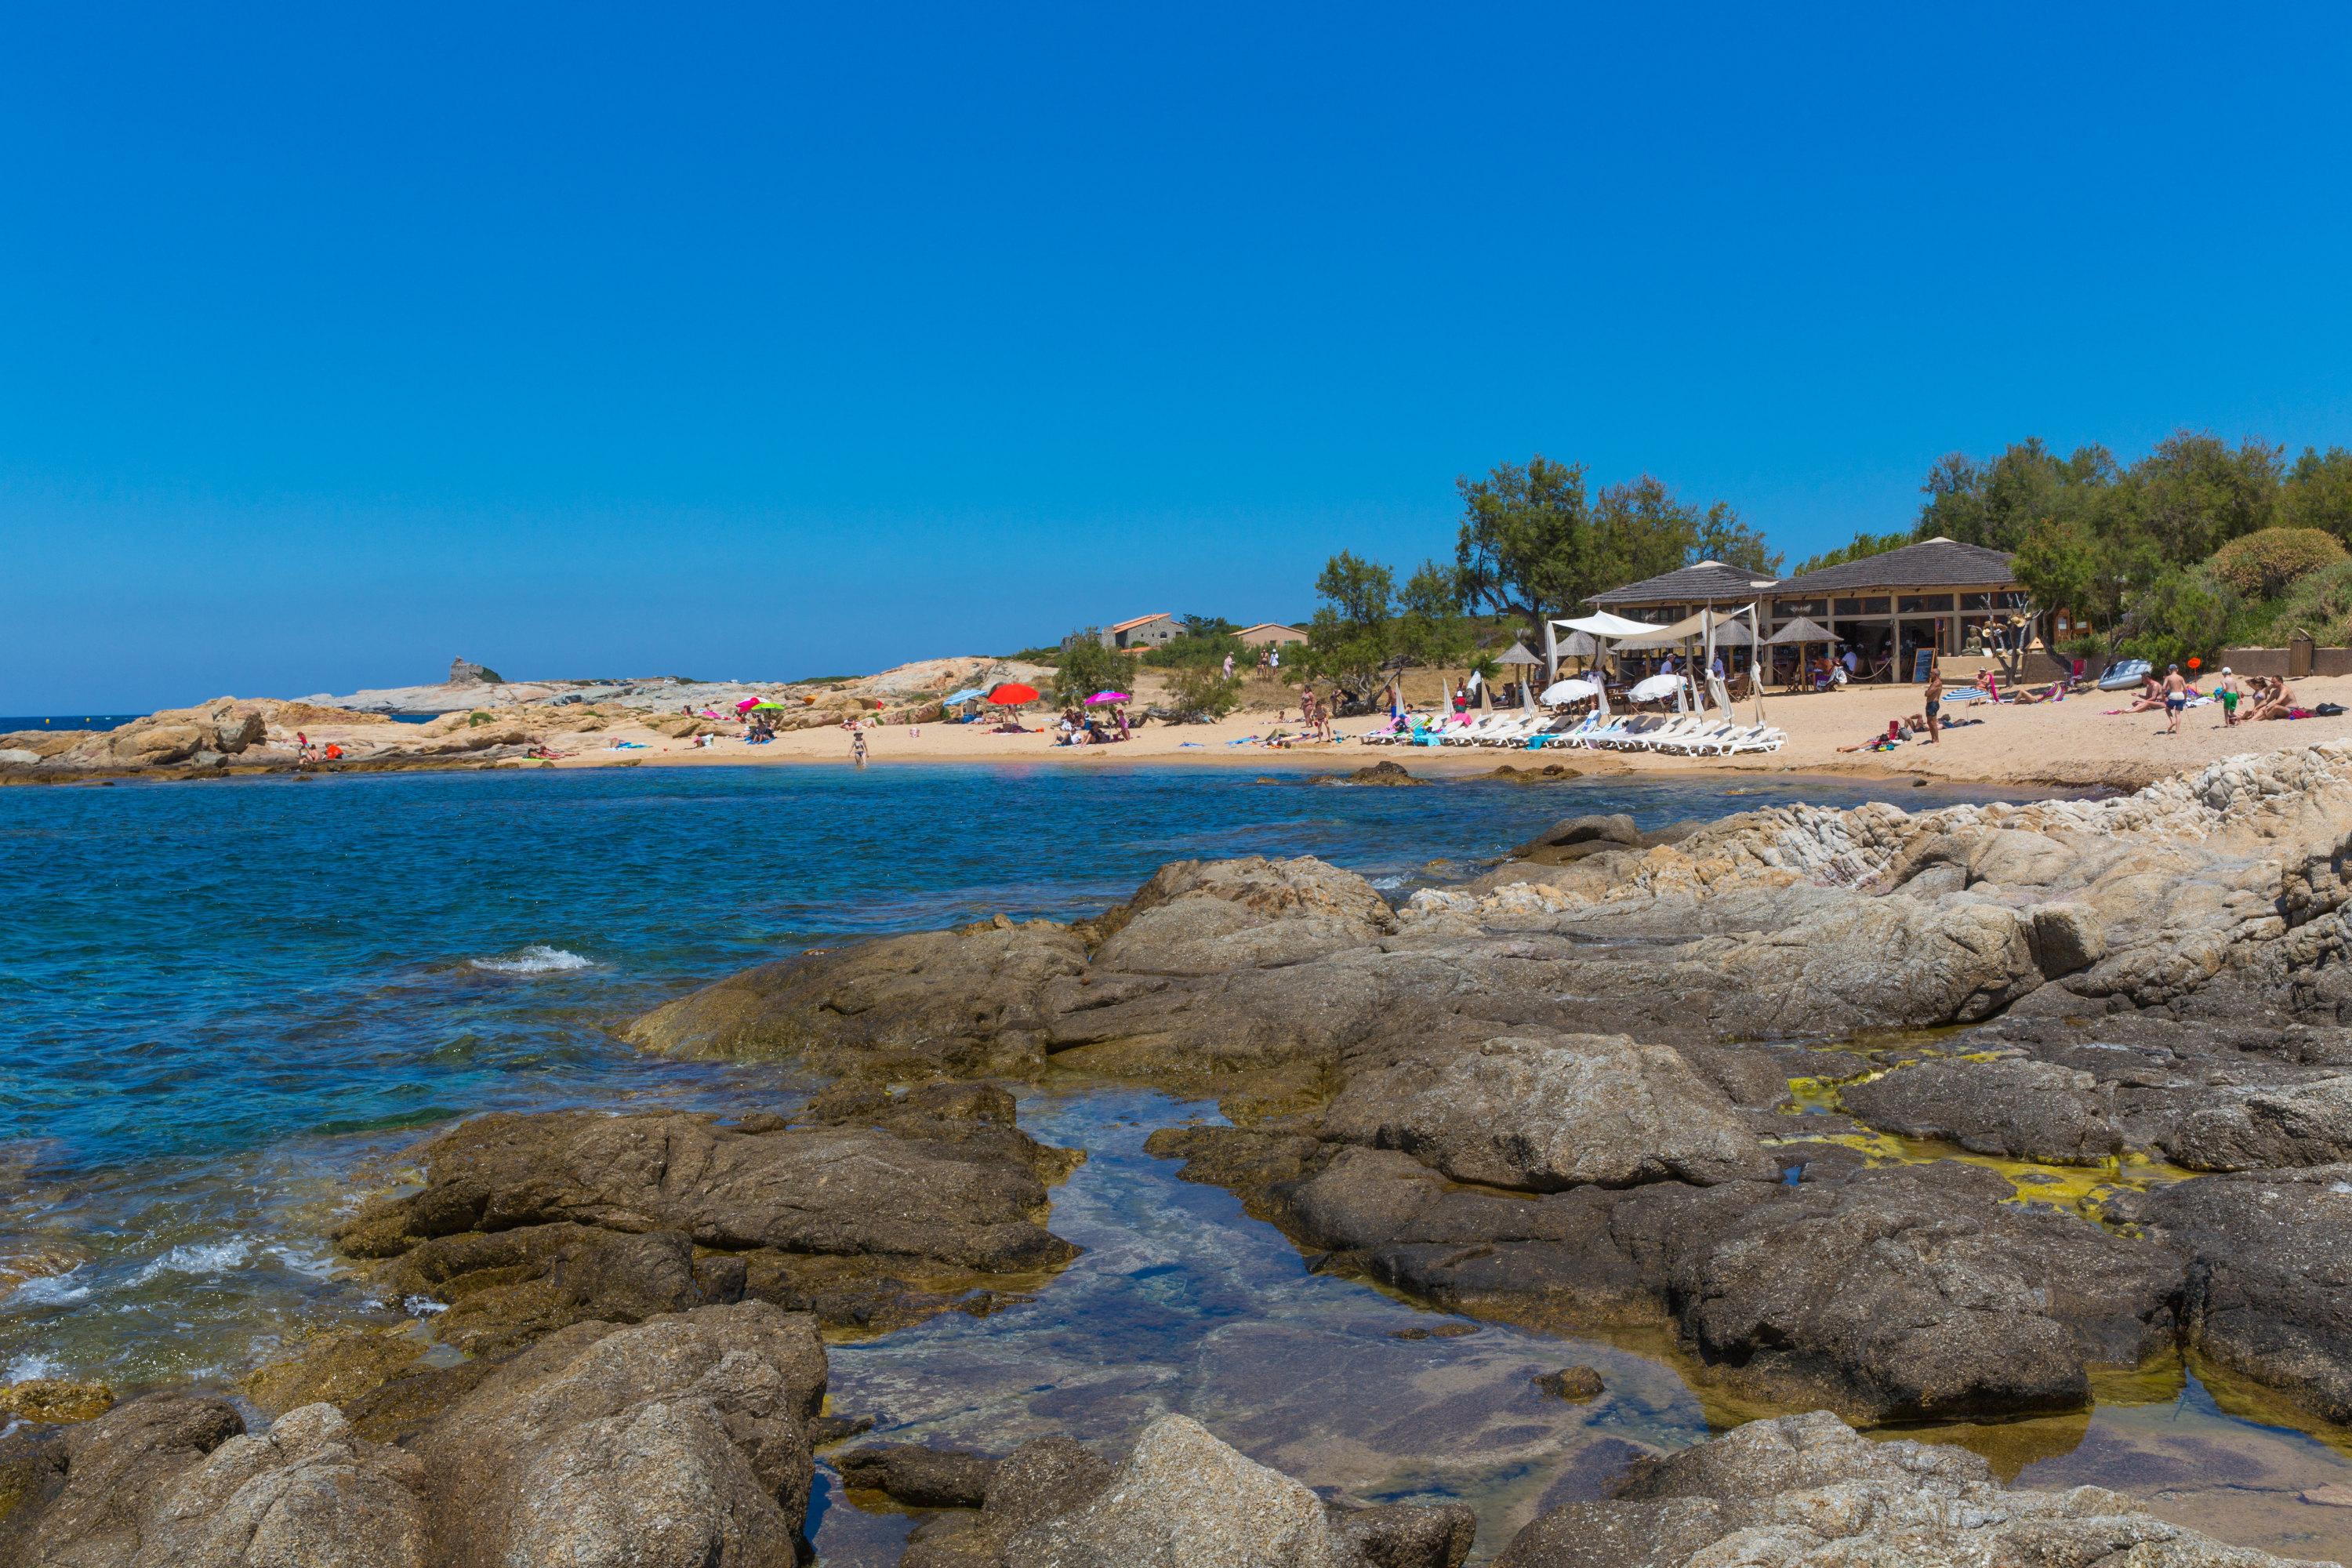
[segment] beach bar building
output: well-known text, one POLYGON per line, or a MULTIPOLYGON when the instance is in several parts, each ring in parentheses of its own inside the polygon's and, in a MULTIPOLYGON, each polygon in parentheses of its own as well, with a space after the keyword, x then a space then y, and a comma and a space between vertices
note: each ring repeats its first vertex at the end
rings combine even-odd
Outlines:
POLYGON ((1909 681, 1923 650, 1948 658, 1981 644, 1995 623, 2006 629, 2034 614, 2006 552, 1938 537, 1781 581, 1770 589, 1769 624, 1775 628, 1803 617, 1826 628, 1862 657, 1862 679, 1909 681))
POLYGON ((1682 623, 1707 609, 1723 615, 1756 604, 1760 635, 1771 639, 1779 629, 1803 619, 1823 628, 1859 654, 1861 679, 1911 680, 1922 650, 1951 658, 1980 647, 1993 626, 2019 634, 2007 639, 2013 650, 2037 631, 2034 614, 2007 553, 1938 537, 1787 579, 1774 579, 1710 560, 1592 595, 1586 602, 1596 613, 1661 626, 1682 623))
POLYGON ((1777 586, 1777 579, 1709 560, 1596 595, 1585 600, 1594 609, 1632 619, 1662 626, 1677 623, 1706 608, 1727 613, 1768 598, 1777 586))

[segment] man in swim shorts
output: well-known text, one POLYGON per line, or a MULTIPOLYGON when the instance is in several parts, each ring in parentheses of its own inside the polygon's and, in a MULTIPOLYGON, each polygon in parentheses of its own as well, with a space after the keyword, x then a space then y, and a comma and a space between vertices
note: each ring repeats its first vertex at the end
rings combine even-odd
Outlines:
POLYGON ((2168 716, 2167 734, 2178 733, 2180 720, 2188 700, 2188 684, 2181 675, 2178 664, 2169 666, 2162 689, 2164 704, 2168 716))
POLYGON ((1939 744, 1939 711, 1944 687, 1939 667, 1931 660, 1929 676, 1925 695, 1924 716, 1927 744, 1939 744))

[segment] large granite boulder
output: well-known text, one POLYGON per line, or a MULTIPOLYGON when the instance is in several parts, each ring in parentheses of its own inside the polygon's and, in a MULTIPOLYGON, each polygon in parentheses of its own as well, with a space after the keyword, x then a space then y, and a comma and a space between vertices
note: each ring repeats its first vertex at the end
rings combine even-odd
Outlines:
POLYGON ((364 1437, 356 1420, 325 1403, 301 1406, 251 1434, 233 1405, 203 1394, 161 1394, 131 1401, 81 1426, 24 1430, 0 1440, 0 1475, 15 1483, 0 1528, 0 1563, 9 1568, 797 1568, 813 1467, 807 1428, 823 1401, 826 1359, 813 1320, 754 1302, 660 1316, 637 1325, 577 1322, 505 1359, 415 1370, 402 1379, 420 1416, 394 1446, 364 1437))
POLYGON ((1086 944, 1074 931, 1049 922, 1003 921, 969 929, 875 942, 803 955, 740 973, 660 1007, 633 1024, 627 1037, 645 1048, 681 1057, 738 1058, 800 1057, 830 1072, 874 1078, 944 1073, 978 1076, 1034 1070, 1045 1060, 1048 1010, 1043 994, 1047 983, 1077 975, 1084 969, 1086 944))
POLYGON ((793 1568, 814 1469, 805 1427, 823 1402, 826 1360, 812 1320, 753 1301, 669 1315, 633 1326, 583 1323, 557 1331, 494 1370, 415 1442, 424 1462, 435 1568, 699 1568, 709 1563, 793 1568))
POLYGON ((1359 1074, 1328 1109, 1322 1123, 1328 1136, 1376 1147, 1401 1149, 1456 1180, 1541 1192, 1591 1184, 1614 1187, 1669 1179, 1708 1184, 1726 1180, 1777 1180, 1780 1168, 1722 1094, 1670 1047, 1640 1044, 1622 1036, 1531 1035, 1492 1038, 1459 1054, 1414 1059, 1359 1074))
POLYGON ((2233 1086, 2218 1086, 2223 1092, 2205 1097, 2210 1101, 2185 1110, 2160 1138, 2160 1145, 2175 1163, 2196 1170, 2229 1172, 2270 1167, 2320 1165, 2352 1160, 2352 1075, 2336 1075, 2304 1082, 2250 1088, 2232 1093, 2233 1086))
POLYGON ((932 1515, 912 1531, 900 1568, 1189 1568, 1213 1563, 1224 1568, 1459 1568, 1473 1543, 1475 1520, 1467 1508, 1395 1505, 1359 1508, 1326 1502, 1297 1480, 1249 1460, 1187 1417, 1170 1415, 1147 1427, 1124 1462, 1115 1468, 1066 1438, 1032 1441, 991 1469, 979 1510, 932 1515))
POLYGON ((1868 1081, 1845 1086, 1839 1091, 1844 1109, 1876 1129, 1909 1135, 1947 1138, 1973 1152, 2050 1163, 2096 1164, 2121 1152, 2125 1138, 2115 1118, 2112 1095, 2102 1094, 2095 1074, 2050 1062, 2013 1058, 1991 1061, 1944 1060, 1903 1067, 1868 1081))
POLYGON ((14 1503, 0 1519, 0 1563, 10 1568, 120 1568, 137 1560, 160 1511, 184 1476, 244 1429, 235 1407, 216 1397, 164 1392, 126 1402, 90 1421, 61 1427, 21 1429, 0 1440, 0 1470, 14 1503))
POLYGON ((685 1112, 494 1114, 464 1123, 423 1146, 427 1182, 421 1192, 369 1204, 336 1234, 340 1247, 354 1258, 387 1260, 380 1271, 390 1289, 447 1304, 450 1339, 479 1351, 514 1343, 577 1320, 628 1321, 751 1296, 839 1322, 882 1328, 954 1306, 985 1307, 992 1280, 1066 1264, 1076 1250, 1044 1228, 1048 1183, 1067 1172, 1076 1156, 1039 1144, 1017 1130, 1012 1097, 991 1086, 946 1084, 898 1096, 852 1091, 819 1099, 796 1124, 755 1116, 732 1124, 685 1112))
POLYGON ((1247 1459, 1185 1416, 1171 1415, 1147 1427, 1129 1457, 1095 1497, 1068 1513, 1041 1521, 1011 1539, 1007 1561, 1045 1568, 1188 1568, 1192 1563, 1214 1563, 1235 1568, 1334 1568, 1333 1547, 1322 1501, 1305 1485, 1247 1459))
POLYGON ((2227 1546, 2138 1511, 2123 1497, 2093 1486, 2056 1493, 2002 1488, 1983 1458, 1954 1447, 1865 1439, 1825 1411, 1753 1422, 1638 1470, 1611 1500, 1570 1503, 1541 1516, 1516 1536, 1496 1561, 1496 1568, 1945 1568, 1958 1564, 2085 1568, 2292 1568, 2283 1558, 2227 1546))
POLYGON ((131 1568, 270 1568, 297 1563, 351 1568, 422 1568, 426 1562, 425 1505, 420 1490, 424 1467, 413 1454, 358 1438, 336 1407, 320 1403, 289 1412, 263 1434, 232 1436, 181 1475, 142 1525, 142 1542, 131 1568))

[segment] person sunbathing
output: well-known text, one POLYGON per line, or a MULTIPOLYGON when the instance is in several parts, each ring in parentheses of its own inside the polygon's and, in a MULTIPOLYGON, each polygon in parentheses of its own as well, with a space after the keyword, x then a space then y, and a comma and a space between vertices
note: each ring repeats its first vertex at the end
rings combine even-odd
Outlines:
POLYGON ((2304 711, 2294 690, 2284 679, 2270 678, 2269 692, 2266 697, 2259 700, 2252 717, 2255 720, 2283 720, 2301 717, 2304 711))
POLYGON ((2163 682, 2151 673, 2144 679, 2139 696, 2122 712, 2133 714, 2163 710, 2166 705, 2166 693, 2163 682))
POLYGON ((1840 752, 1852 752, 1864 751, 1879 752, 1891 750, 1901 743, 1906 737, 1905 726, 1898 721, 1890 721, 1885 734, 1875 734, 1862 742, 1837 748, 1840 752))

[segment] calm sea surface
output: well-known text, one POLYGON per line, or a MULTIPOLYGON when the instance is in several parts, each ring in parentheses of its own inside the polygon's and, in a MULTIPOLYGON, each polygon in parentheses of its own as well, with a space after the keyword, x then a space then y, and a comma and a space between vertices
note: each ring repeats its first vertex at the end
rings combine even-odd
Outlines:
MULTIPOLYGON (((676 1063, 637 1056, 614 1032, 654 1002, 811 940, 928 928, 995 914, 1074 916, 1118 900, 1171 858, 1312 853, 1362 871, 1392 894, 1466 873, 1562 815, 1625 810, 1648 826, 1791 800, 1921 805, 1980 795, 1861 784, 1595 780, 1545 787, 1467 780, 1413 789, 1327 788, 1219 770, 1045 766, 519 772, 0 790, 0 1007, 11 1037, 0 1062, 0 1372, 138 1381, 194 1375, 232 1380, 291 1332, 399 1312, 335 1265, 324 1232, 431 1124, 487 1109, 647 1103, 785 1104, 805 1089, 782 1067, 676 1063)), ((1356 1497, 1465 1497, 1484 1514, 1482 1557, 1543 1500, 1590 1494, 1641 1445, 1678 1445, 1704 1433, 1707 1414, 1670 1365, 1622 1348, 1484 1329, 1462 1338, 1396 1339, 1438 1319, 1357 1283, 1307 1274, 1294 1248, 1219 1191, 1181 1184, 1140 1146, 1151 1128, 1214 1110, 1141 1092, 1029 1094, 1024 1125, 1094 1155, 1055 1196, 1055 1228, 1088 1250, 1034 1302, 978 1321, 955 1317, 835 1352, 835 1407, 877 1415, 887 1432, 1000 1451, 1046 1430, 1113 1440, 1164 1409, 1186 1409, 1259 1457, 1356 1497), (1601 1367, 1613 1394, 1588 1408, 1533 1394, 1531 1373, 1580 1360, 1601 1367)), ((2177 1399, 2100 1414, 2021 1451, 2032 1472, 2123 1485, 2203 1444, 2195 1470, 2316 1485, 2347 1476, 2341 1458, 2312 1439, 2224 1418, 2192 1381, 2177 1399)), ((834 1503, 828 1480, 820 1543, 826 1564, 892 1563, 907 1521, 834 1503)))

